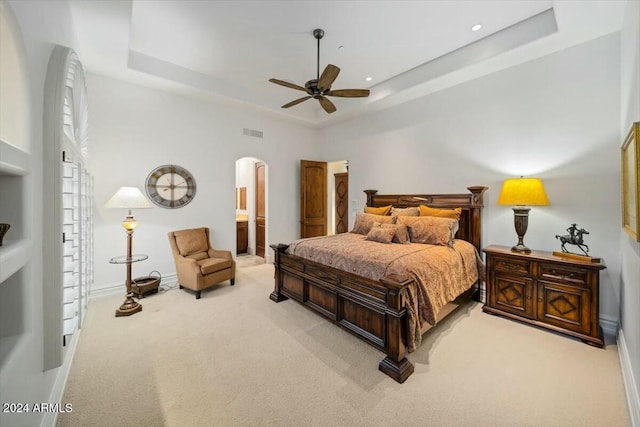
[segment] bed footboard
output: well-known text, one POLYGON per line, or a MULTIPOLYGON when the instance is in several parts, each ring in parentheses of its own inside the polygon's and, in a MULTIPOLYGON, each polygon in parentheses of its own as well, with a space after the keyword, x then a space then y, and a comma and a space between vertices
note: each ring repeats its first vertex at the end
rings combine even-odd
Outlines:
POLYGON ((301 303, 332 321, 371 345, 385 352, 387 356, 380 362, 379 369, 401 384, 414 372, 414 367, 406 357, 408 324, 405 302, 408 287, 413 280, 400 276, 388 276, 379 281, 374 281, 286 253, 288 244, 270 245, 274 251, 275 279, 274 291, 270 295, 271 300, 278 302, 291 298, 301 303))

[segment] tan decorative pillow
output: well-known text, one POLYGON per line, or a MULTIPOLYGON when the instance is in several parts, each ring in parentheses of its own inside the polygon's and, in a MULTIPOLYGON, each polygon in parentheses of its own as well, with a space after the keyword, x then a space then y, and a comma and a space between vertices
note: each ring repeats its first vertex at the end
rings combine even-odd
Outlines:
POLYGON ((375 215, 362 212, 357 212, 354 227, 350 232, 365 235, 367 235, 375 222, 383 223, 388 224, 392 224, 396 222, 396 217, 379 215, 375 215))
POLYGON ((460 219, 462 208, 448 209, 442 209, 432 208, 424 205, 420 205, 420 216, 427 216, 447 218, 458 220, 460 219))
POLYGON ((409 230, 407 226, 403 224, 381 224, 375 221, 373 228, 379 227, 384 228, 394 229, 395 233, 393 238, 392 243, 398 243, 405 244, 410 243, 410 239, 409 230))
MULTIPOLYGON (((389 244, 391 243, 394 237, 395 233, 395 228, 377 227, 372 227, 367 235, 366 240, 389 244)), ((384 225, 390 225, 389 223, 384 225)))
POLYGON ((387 206, 381 207, 373 207, 365 206, 364 211, 364 213, 367 213, 377 215, 388 215, 392 208, 392 204, 387 206))
POLYGON ((420 214, 420 208, 418 207, 410 207, 406 208, 392 208, 390 214, 393 216, 419 216, 420 214))
POLYGON ((206 252, 208 248, 208 243, 206 237, 205 229, 201 228, 197 229, 178 231, 174 232, 177 247, 179 252, 182 256, 186 256, 200 252, 206 252))
POLYGON ((410 228, 410 238, 412 243, 420 243, 438 245, 445 245, 452 246, 454 237, 458 229, 458 221, 454 219, 429 216, 411 217, 402 216, 398 218, 398 223, 406 225, 410 228))

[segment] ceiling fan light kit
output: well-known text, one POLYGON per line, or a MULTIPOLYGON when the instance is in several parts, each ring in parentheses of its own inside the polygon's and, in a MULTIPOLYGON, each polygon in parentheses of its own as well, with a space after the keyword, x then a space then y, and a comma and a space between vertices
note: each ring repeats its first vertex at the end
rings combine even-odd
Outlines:
POLYGON ((319 70, 320 56, 320 41, 324 35, 323 29, 315 29, 312 34, 317 41, 317 77, 306 82, 304 87, 278 79, 269 79, 270 82, 290 88, 306 92, 307 96, 294 100, 282 106, 282 108, 288 108, 298 104, 311 98, 317 99, 324 110, 328 113, 332 113, 336 111, 335 105, 326 97, 331 96, 351 98, 352 97, 369 97, 369 89, 353 89, 331 90, 331 86, 339 74, 340 70, 336 65, 328 64, 320 76, 319 70))

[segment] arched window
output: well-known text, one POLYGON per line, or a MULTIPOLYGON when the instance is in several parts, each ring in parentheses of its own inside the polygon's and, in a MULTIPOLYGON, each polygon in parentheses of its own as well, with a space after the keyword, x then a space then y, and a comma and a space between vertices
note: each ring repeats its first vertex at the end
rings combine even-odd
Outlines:
POLYGON ((45 86, 44 133, 44 222, 43 226, 44 268, 43 296, 44 300, 44 366, 46 370, 62 365, 64 349, 81 325, 88 299, 89 290, 93 282, 93 185, 92 178, 87 169, 88 139, 88 115, 86 89, 82 64, 73 50, 62 46, 55 46, 50 58, 45 86))

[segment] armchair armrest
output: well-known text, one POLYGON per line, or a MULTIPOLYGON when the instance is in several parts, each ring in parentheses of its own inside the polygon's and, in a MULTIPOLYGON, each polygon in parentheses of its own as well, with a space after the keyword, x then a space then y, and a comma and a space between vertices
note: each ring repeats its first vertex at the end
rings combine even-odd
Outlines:
POLYGON ((184 284, 195 283, 201 284, 202 278, 201 271, 195 259, 187 258, 180 256, 175 257, 175 261, 177 269, 176 273, 180 284, 184 284))

